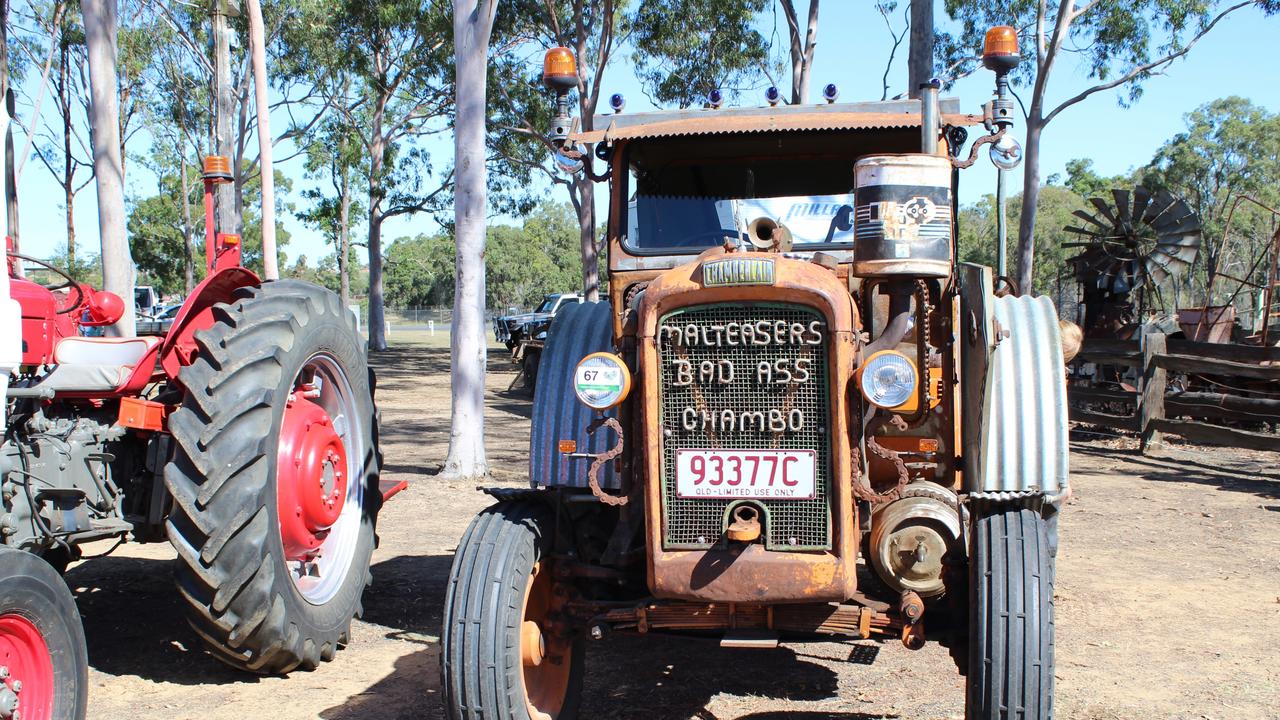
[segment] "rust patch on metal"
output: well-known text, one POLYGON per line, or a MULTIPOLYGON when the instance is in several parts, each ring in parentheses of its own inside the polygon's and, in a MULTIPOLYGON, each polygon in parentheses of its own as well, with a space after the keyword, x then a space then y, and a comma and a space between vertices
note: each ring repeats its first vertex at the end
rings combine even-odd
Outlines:
MULTIPOLYGON (((791 111, 766 115, 746 116, 717 116, 713 114, 677 119, 671 119, 621 127, 611 125, 603 129, 574 133, 569 140, 575 143, 592 143, 643 138, 790 131, 831 130, 867 130, 920 127, 919 113, 879 112, 840 112, 820 111, 807 113, 791 111)), ((942 121, 943 125, 966 126, 980 124, 982 117, 970 114, 943 114, 942 121)))

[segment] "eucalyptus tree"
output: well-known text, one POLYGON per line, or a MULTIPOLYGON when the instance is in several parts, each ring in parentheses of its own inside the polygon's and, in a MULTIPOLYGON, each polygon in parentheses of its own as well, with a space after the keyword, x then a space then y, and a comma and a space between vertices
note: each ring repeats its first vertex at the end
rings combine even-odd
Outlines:
POLYGON ((455 256, 455 287, 451 339, 451 425, 449 449, 440 475, 448 478, 477 478, 489 474, 484 443, 484 396, 487 353, 485 315, 485 251, 487 203, 486 110, 489 44, 499 0, 454 0, 453 21, 456 80, 455 156, 457 187, 454 200, 455 256))
MULTIPOLYGON (((121 148, 119 105, 117 95, 117 0, 83 0, 82 4, 90 80, 90 118, 98 208, 104 288, 127 299, 134 296, 134 269, 126 236, 124 196, 124 169, 121 148)), ((107 331, 125 337, 135 335, 135 311, 132 303, 126 302, 122 318, 107 331)))
POLYGON ((803 28, 793 0, 778 0, 786 21, 788 33, 788 44, 791 76, 791 104, 804 104, 809 102, 809 91, 811 70, 816 50, 820 4, 819 0, 809 0, 803 28))
POLYGON ((1122 106, 1138 101, 1144 83, 1187 53, 1227 15, 1251 8, 1270 14, 1280 10, 1280 0, 1131 0, 1127 2, 1063 0, 1055 2, 1023 0, 945 0, 946 12, 962 26, 958 35, 940 35, 937 48, 939 63, 962 75, 977 64, 974 49, 982 46, 983 32, 992 25, 1011 25, 1018 30, 1024 62, 1012 75, 1014 84, 1029 87, 1029 95, 1025 96, 1026 130, 1024 181, 1019 222, 1016 280, 1020 287, 1031 287, 1035 254, 1037 202, 1041 188, 1040 151, 1045 128, 1064 111, 1099 93, 1118 89, 1122 106), (1049 84, 1059 63, 1073 56, 1087 69, 1089 84, 1079 92, 1059 100, 1050 93, 1049 84))
POLYGON ((350 274, 352 217, 362 215, 365 207, 355 199, 355 189, 360 181, 362 160, 360 139, 342 115, 335 113, 326 118, 311 135, 305 147, 305 170, 308 176, 329 185, 333 192, 329 195, 322 186, 303 191, 302 196, 311 203, 307 209, 297 214, 299 219, 322 232, 333 242, 339 282, 339 293, 344 307, 350 304, 351 292, 350 274))
POLYGON ((369 345, 372 350, 386 350, 383 274, 383 225, 396 216, 445 212, 452 192, 452 168, 438 168, 418 140, 447 130, 454 103, 452 80, 453 44, 452 7, 443 0, 389 0, 372 4, 363 0, 308 0, 304 21, 289 36, 294 61, 308 66, 312 85, 332 111, 340 114, 353 133, 366 160, 361 179, 366 195, 369 272, 369 345))

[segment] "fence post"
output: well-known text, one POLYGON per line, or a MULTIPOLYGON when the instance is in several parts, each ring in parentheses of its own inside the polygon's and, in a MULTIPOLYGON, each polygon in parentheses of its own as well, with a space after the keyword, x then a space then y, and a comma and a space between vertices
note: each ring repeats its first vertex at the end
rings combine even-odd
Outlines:
POLYGON ((1158 449, 1163 446, 1162 433, 1152 426, 1152 420, 1163 420, 1165 416, 1165 399, 1167 380, 1167 370, 1156 365, 1155 358, 1166 353, 1166 337, 1162 332, 1144 332, 1141 337, 1142 361, 1142 376, 1138 410, 1141 434, 1140 453, 1147 454, 1148 450, 1158 449))

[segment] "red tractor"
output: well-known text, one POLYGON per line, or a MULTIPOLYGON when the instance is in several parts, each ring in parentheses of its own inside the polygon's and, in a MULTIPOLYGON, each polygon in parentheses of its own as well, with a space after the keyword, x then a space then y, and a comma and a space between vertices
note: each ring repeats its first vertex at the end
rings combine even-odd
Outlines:
POLYGON ((163 337, 86 337, 83 328, 115 324, 125 308, 120 297, 76 282, 55 267, 9 252, 8 294, 0 295, 0 365, 19 336, 22 356, 9 376, 0 454, 0 720, 83 718, 87 678, 83 634, 71 595, 55 572, 80 557, 82 544, 102 540, 169 541, 177 551, 177 585, 193 627, 223 661, 249 671, 273 674, 314 667, 347 642, 351 620, 359 611, 375 539, 374 526, 381 503, 374 382, 353 317, 329 290, 297 281, 265 282, 241 265, 240 237, 214 231, 211 189, 225 178, 225 158, 209 158, 205 171, 207 278, 195 288, 163 337), (19 276, 22 263, 35 263, 60 279, 43 285, 19 276))

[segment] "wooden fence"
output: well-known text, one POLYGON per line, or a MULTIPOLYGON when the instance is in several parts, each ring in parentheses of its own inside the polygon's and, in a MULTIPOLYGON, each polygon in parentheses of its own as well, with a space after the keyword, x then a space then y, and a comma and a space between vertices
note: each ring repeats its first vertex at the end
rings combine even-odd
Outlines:
POLYGON ((1092 363, 1098 366, 1091 384, 1075 378, 1069 381, 1070 419, 1141 433, 1143 451, 1161 445, 1163 433, 1177 434, 1197 443, 1264 450, 1280 450, 1280 435, 1235 426, 1280 425, 1280 348, 1205 343, 1169 338, 1162 334, 1145 334, 1141 340, 1087 340, 1073 364, 1092 363), (1136 369, 1132 382, 1122 382, 1127 368, 1136 369))

